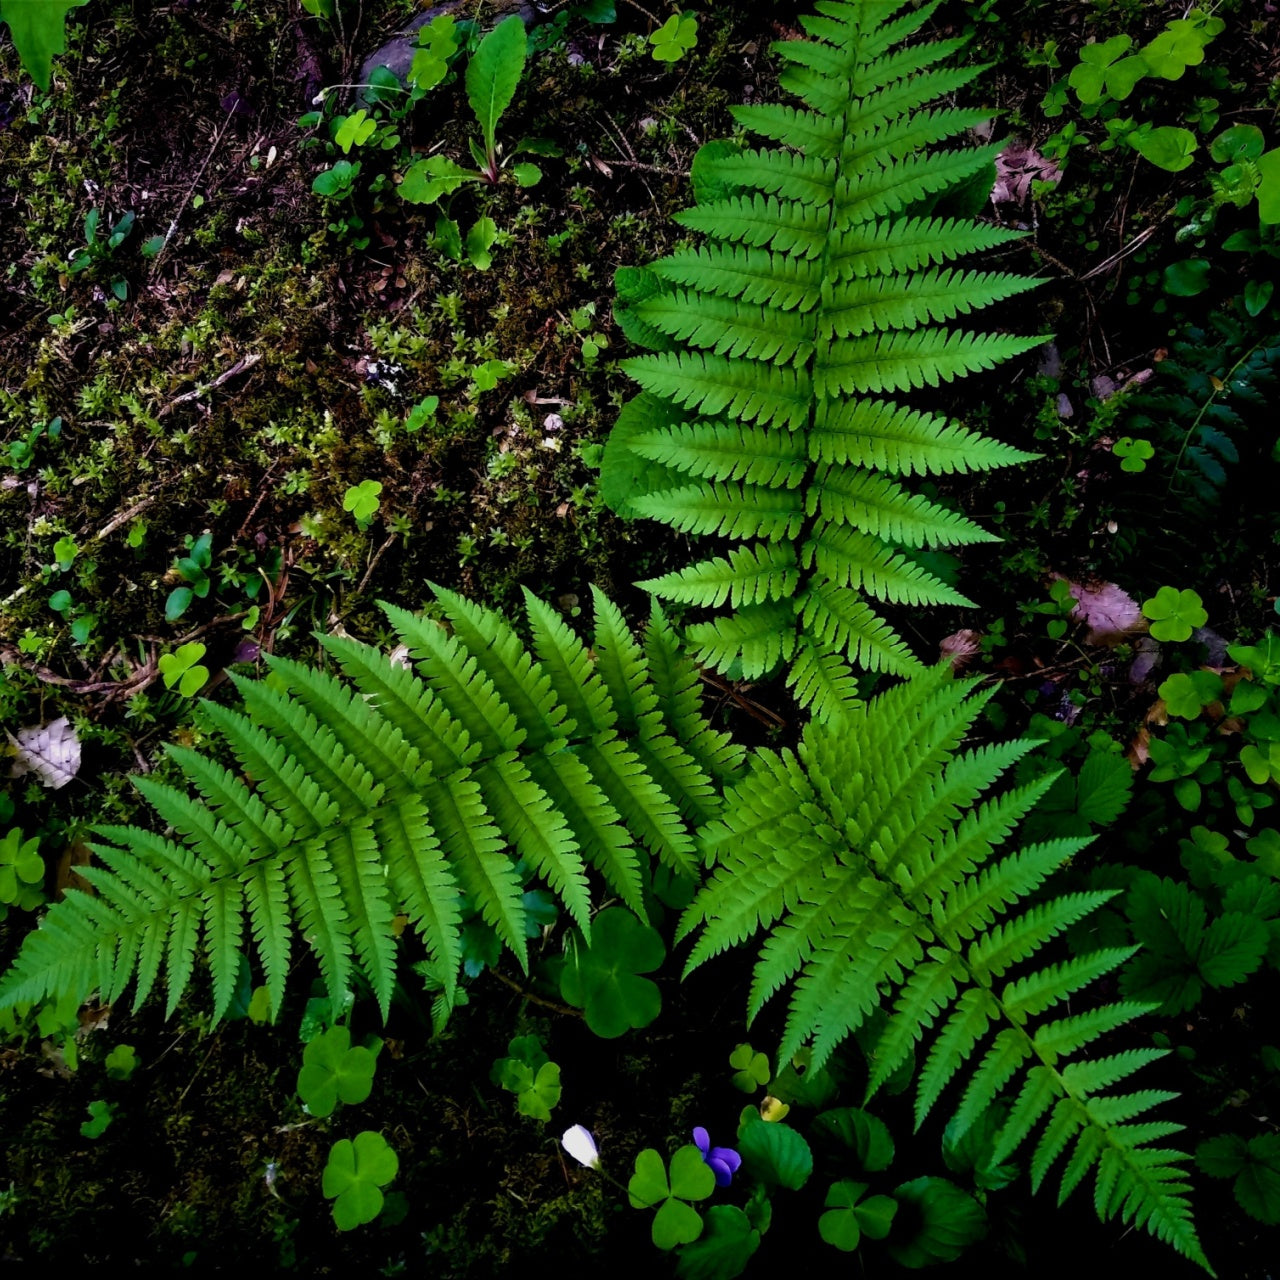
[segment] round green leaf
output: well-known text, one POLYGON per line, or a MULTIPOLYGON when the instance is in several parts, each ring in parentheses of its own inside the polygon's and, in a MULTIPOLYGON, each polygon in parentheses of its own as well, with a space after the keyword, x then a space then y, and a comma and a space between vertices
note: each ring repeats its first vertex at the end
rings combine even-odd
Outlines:
POLYGON ((1243 1169, 1248 1157, 1248 1145, 1242 1137, 1234 1134, 1223 1134, 1200 1143, 1195 1152, 1195 1160, 1202 1172, 1213 1178, 1232 1178, 1243 1169))
POLYGON ((354 1142, 343 1139, 333 1145, 322 1179, 322 1190, 325 1197, 336 1200, 331 1213, 339 1230, 350 1230, 375 1219, 383 1207, 383 1196, 380 1188, 393 1180, 398 1170, 398 1157, 380 1133, 366 1130, 358 1134, 354 1142))
POLYGON ((1250 124, 1237 124, 1231 126, 1218 135, 1213 141, 1210 148, 1211 157, 1215 162, 1223 164, 1236 162, 1240 160, 1254 160, 1262 155, 1265 144, 1264 135, 1257 126, 1250 124))
POLYGON ((900 1205, 887 1246, 889 1254, 902 1265, 915 1268, 956 1260, 966 1247, 982 1237, 986 1230, 986 1214, 973 1198, 950 1181, 935 1177, 922 1177, 896 1187, 894 1194, 900 1205))
POLYGON ((879 1172, 889 1167, 894 1157, 894 1143, 888 1127, 878 1118, 859 1108, 847 1107, 827 1111, 818 1116, 814 1123, 816 1133, 829 1138, 853 1151, 857 1169, 865 1173, 879 1172))
POLYGON ((772 1123, 761 1120, 758 1115, 748 1116, 739 1131, 737 1148, 749 1173, 760 1181, 776 1184, 797 1190, 806 1183, 813 1170, 813 1157, 809 1145, 802 1135, 787 1125, 779 1122, 772 1123))
POLYGON ((1169 126, 1164 126, 1147 130, 1141 130, 1129 136, 1129 143, 1148 161, 1169 172, 1178 172, 1190 166, 1197 144, 1195 135, 1187 129, 1169 126))
POLYGON ((1185 297, 1195 296, 1205 291, 1209 284, 1210 265, 1207 260, 1198 258, 1184 260, 1171 264, 1164 269, 1163 286, 1165 292, 1174 296, 1185 297))

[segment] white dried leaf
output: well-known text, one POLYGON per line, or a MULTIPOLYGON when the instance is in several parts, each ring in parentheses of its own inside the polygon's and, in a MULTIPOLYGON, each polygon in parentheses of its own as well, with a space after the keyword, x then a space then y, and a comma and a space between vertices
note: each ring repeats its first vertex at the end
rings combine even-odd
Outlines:
POLYGON ((43 786, 59 790, 75 777, 81 765, 81 745, 66 716, 60 718, 44 726, 33 726, 20 730, 16 736, 5 733, 18 754, 10 773, 13 778, 30 773, 34 774, 43 786))
POLYGON ((1069 580, 1068 585, 1076 601, 1071 617, 1074 621, 1086 623, 1090 629, 1085 643, 1107 646, 1119 644, 1136 631, 1144 629, 1141 609, 1138 603, 1115 583, 1104 583, 1093 589, 1069 580))
POLYGON ((996 180, 991 196, 993 204, 1024 204, 1029 197, 1033 180, 1058 184, 1063 173, 1055 162, 1022 143, 1014 141, 1010 143, 995 159, 996 180))

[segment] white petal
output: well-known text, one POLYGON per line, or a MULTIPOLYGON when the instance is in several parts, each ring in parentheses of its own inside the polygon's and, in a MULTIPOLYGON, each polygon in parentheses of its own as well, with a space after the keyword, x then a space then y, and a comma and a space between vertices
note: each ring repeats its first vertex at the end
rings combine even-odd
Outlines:
POLYGON ((600 1164, 599 1154, 594 1139, 588 1130, 580 1125, 575 1125, 563 1133, 561 1140, 563 1148, 580 1163, 586 1167, 599 1169, 600 1164))

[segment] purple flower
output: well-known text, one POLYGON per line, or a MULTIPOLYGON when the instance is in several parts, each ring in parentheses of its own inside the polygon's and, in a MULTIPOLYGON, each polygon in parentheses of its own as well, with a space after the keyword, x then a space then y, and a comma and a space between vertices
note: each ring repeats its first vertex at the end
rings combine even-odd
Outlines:
POLYGON ((694 1142, 701 1152, 704 1160, 714 1173, 716 1185, 720 1187, 728 1187, 731 1183, 733 1175, 741 1165, 741 1157, 734 1149, 711 1146, 708 1131, 699 1125, 693 1129, 692 1134, 694 1142))

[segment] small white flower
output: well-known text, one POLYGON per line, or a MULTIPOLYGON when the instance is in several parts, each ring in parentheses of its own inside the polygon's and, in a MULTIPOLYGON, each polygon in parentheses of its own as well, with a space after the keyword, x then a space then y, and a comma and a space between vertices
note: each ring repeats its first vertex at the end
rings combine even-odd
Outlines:
POLYGON ((600 1160, 596 1144, 590 1132, 581 1125, 575 1125, 562 1134, 561 1143, 566 1151, 585 1167, 599 1169, 600 1160))

